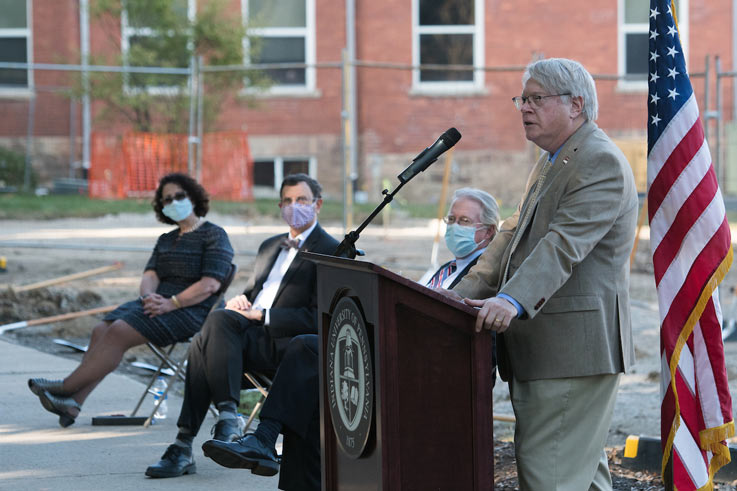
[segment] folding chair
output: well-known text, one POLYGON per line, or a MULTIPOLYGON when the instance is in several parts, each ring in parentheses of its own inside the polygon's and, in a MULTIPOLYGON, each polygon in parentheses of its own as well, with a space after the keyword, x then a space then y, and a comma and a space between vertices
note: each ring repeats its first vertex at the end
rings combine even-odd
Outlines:
MULTIPOLYGON (((167 396, 173 384, 169 382, 166 389, 155 405, 150 415, 142 421, 143 417, 135 417, 147 395, 155 393, 151 388, 163 370, 170 370, 174 372, 172 382, 178 378, 184 382, 187 357, 186 351, 180 359, 174 359, 173 352, 177 345, 183 343, 190 343, 191 339, 176 343, 164 348, 159 347, 150 342, 146 343, 153 353, 160 361, 158 368, 150 379, 148 384, 129 417, 93 418, 93 424, 142 424, 147 428, 151 423, 155 414, 167 396)), ((237 271, 237 265, 231 264, 229 271, 221 284, 217 294, 217 298, 210 312, 218 308, 237 271)), ((215 409, 211 406, 210 411, 217 417, 215 409)))
POLYGON ((272 384, 272 378, 262 373, 254 371, 249 372, 244 372, 244 376, 259 393, 259 398, 257 402, 254 406, 247 420, 242 434, 246 434, 249 428, 250 427, 268 395, 268 392, 272 384))

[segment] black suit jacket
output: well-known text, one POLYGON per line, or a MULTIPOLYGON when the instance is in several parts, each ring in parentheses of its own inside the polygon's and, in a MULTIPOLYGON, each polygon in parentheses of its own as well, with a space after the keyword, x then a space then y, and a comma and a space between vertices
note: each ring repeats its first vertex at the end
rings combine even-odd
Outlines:
MULTIPOLYGON (((269 313, 270 321, 266 329, 278 344, 286 344, 288 339, 281 340, 278 338, 289 338, 301 334, 317 334, 317 309, 316 268, 315 264, 297 255, 284 275, 269 313)), ((260 245, 255 263, 254 272, 243 293, 252 302, 261 290, 281 250, 280 246, 282 241, 289 234, 280 234, 266 240, 260 245)), ((318 223, 299 250, 333 255, 339 243, 323 229, 318 223)))

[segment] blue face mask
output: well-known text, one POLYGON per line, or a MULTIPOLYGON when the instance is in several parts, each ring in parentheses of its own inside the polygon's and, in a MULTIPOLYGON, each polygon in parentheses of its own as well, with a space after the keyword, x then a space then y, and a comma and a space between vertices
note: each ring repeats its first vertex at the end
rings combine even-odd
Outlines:
POLYGON ((470 226, 461 226, 457 224, 453 224, 446 227, 445 238, 446 246, 455 257, 460 258, 466 257, 474 251, 478 246, 474 239, 476 231, 476 227, 470 226))
POLYGON ((175 222, 179 222, 187 218, 193 211, 193 206, 191 201, 186 197, 180 200, 175 200, 162 208, 162 213, 175 222))

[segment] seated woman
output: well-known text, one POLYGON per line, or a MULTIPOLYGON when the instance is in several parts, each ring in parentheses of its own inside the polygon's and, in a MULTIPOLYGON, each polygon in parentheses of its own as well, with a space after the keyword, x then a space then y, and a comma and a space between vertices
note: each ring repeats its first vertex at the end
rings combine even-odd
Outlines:
POLYGON ((116 368, 128 348, 150 342, 162 347, 186 339, 199 331, 207 315, 217 298, 215 294, 229 271, 233 256, 233 250, 226 233, 222 228, 202 219, 209 211, 209 198, 203 187, 186 174, 172 173, 161 178, 152 205, 159 221, 169 224, 175 224, 179 227, 160 236, 141 278, 139 298, 123 304, 108 314, 93 330, 88 349, 78 367, 63 380, 29 379, 28 384, 32 392, 37 395, 45 409, 59 416, 60 426, 66 427, 74 423, 86 398, 105 376, 116 368))

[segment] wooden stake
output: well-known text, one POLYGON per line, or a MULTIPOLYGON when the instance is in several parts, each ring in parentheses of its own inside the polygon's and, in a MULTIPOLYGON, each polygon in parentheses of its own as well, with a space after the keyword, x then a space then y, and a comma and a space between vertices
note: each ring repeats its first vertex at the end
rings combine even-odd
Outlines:
POLYGON ((111 305, 82 311, 74 312, 25 321, 2 325, 0 325, 0 334, 1 334, 7 331, 26 327, 36 325, 48 324, 77 318, 92 315, 110 312, 119 306, 117 305, 111 305))
POLYGON ((10 288, 15 292, 22 292, 58 284, 103 273, 120 269, 124 266, 122 262, 116 262, 114 264, 64 276, 27 285, 10 288))
POLYGON ((431 255, 431 265, 430 269, 437 269, 438 265, 437 260, 440 238, 440 233, 441 227, 440 222, 445 215, 446 211, 447 197, 450 177, 452 164, 452 158, 454 149, 450 148, 445 157, 444 162, 444 170, 441 191, 438 202, 438 206, 437 217, 438 223, 435 236, 433 241, 433 245, 431 255))

